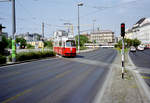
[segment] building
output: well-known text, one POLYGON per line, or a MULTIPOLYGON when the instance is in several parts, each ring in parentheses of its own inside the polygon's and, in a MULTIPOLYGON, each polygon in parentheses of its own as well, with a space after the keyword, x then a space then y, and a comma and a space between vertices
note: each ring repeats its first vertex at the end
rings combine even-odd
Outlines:
POLYGON ((44 47, 44 43, 41 41, 29 41, 31 42, 27 42, 27 44, 30 44, 36 48, 40 48, 44 47))
POLYGON ((29 32, 26 33, 17 35, 16 34, 16 38, 23 38, 28 42, 34 41, 38 41, 42 40, 42 36, 37 33, 29 34, 29 32))
POLYGON ((112 45, 110 44, 114 43, 115 39, 114 36, 114 32, 113 32, 110 30, 98 30, 96 31, 91 33, 91 39, 90 37, 91 41, 95 42, 100 45, 112 45))
POLYGON ((143 44, 149 48, 150 48, 150 18, 141 18, 137 23, 133 25, 134 26, 130 29, 126 30, 126 36, 124 37, 131 39, 136 39, 140 40, 142 44, 143 44))

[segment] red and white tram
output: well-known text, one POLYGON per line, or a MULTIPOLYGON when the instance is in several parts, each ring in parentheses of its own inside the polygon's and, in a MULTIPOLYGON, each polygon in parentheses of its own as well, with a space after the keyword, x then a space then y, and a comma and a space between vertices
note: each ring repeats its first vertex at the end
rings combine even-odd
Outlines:
POLYGON ((70 36, 66 31, 60 30, 54 33, 54 44, 53 49, 56 53, 60 55, 69 57, 69 56, 73 57, 76 56, 76 45, 74 36, 70 34, 70 36))

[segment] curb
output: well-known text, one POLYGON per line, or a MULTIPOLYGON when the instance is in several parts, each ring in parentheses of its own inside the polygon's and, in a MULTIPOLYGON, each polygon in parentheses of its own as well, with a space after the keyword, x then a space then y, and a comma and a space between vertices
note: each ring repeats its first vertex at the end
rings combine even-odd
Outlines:
MULTIPOLYGON (((1 64, 0 67, 12 65, 24 63, 36 61, 41 60, 53 58, 57 58, 57 56, 52 56, 54 57, 49 57, 36 59, 27 60, 23 61, 15 62, 13 64, 13 62, 5 64, 1 64)), ((92 49, 88 51, 82 51, 84 52, 88 52, 93 51, 98 49, 96 48, 97 49, 92 49)), ((76 53, 78 54, 82 53, 80 52, 81 53, 76 53)), ((88 49, 87 48, 87 50, 88 50, 88 49)))
POLYGON ((83 53, 86 52, 94 51, 98 49, 99 48, 94 48, 96 49, 90 49, 82 50, 81 49, 79 53, 77 51, 77 54, 83 53))
POLYGON ((51 56, 53 57, 48 57, 44 58, 34 59, 22 61, 16 62, 12 62, 5 64, 1 64, 0 67, 7 66, 11 65, 20 64, 24 63, 37 61, 44 60, 52 58, 56 58, 56 56, 51 56))
POLYGON ((130 59, 129 52, 127 54, 128 55, 128 59, 132 66, 133 66, 133 69, 127 69, 130 70, 132 73, 134 75, 135 79, 138 86, 139 90, 140 91, 141 95, 143 97, 144 100, 147 100, 145 101, 146 103, 150 103, 150 90, 147 84, 146 84, 146 82, 144 81, 144 79, 141 78, 141 75, 139 73, 137 73, 133 70, 136 69, 136 67, 135 64, 132 62, 131 58, 130 59), (146 101, 147 101, 147 102, 146 101))
MULTIPOLYGON (((111 78, 114 74, 114 73, 112 69, 115 67, 110 65, 110 71, 109 69, 106 77, 105 75, 105 80, 102 87, 101 87, 96 96, 94 100, 95 101, 91 103, 101 103, 105 92, 108 86, 110 86, 112 83, 111 79, 113 78, 111 78)), ((112 61, 112 65, 116 60, 118 56, 118 52, 117 50, 117 54, 113 62, 112 61)))

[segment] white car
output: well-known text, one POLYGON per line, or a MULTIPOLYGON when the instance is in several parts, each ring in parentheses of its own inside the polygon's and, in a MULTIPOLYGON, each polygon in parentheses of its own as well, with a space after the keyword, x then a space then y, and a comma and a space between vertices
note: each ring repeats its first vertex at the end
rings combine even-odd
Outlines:
POLYGON ((133 46, 131 46, 130 49, 131 52, 136 52, 136 48, 133 46))
POLYGON ((140 51, 143 51, 145 46, 144 45, 140 45, 136 48, 140 51))

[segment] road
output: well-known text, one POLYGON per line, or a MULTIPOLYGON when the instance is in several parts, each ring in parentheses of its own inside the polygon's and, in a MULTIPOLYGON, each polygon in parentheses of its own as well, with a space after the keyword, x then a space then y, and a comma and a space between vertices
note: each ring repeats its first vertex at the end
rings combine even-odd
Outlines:
POLYGON ((0 67, 0 103, 92 103, 96 95, 102 86, 104 82, 106 76, 111 64, 115 58, 117 54, 117 51, 113 49, 97 49, 99 50, 79 54, 76 58, 54 58, 42 60, 31 62, 4 67, 0 67))
POLYGON ((141 73, 139 74, 141 74, 143 79, 145 80, 149 87, 150 87, 150 49, 146 49, 143 51, 130 52, 129 54, 133 62, 137 67, 137 71, 141 73))

